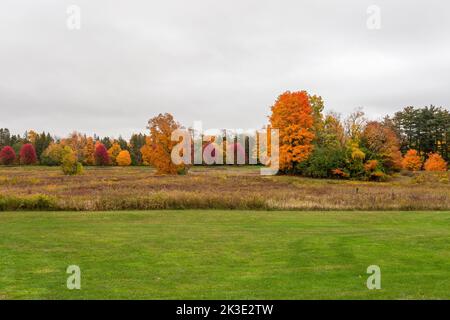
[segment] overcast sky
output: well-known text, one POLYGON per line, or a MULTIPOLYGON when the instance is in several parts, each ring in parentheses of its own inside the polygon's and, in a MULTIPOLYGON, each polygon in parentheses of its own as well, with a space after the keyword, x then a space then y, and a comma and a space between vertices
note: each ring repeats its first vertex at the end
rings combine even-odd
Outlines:
POLYGON ((133 132, 144 132, 147 120, 158 113, 171 112, 182 125, 191 126, 194 120, 202 120, 205 128, 259 128, 266 123, 269 109, 279 94, 287 90, 304 90, 324 97, 326 108, 344 114, 363 106, 368 116, 375 119, 410 105, 423 106, 428 104, 450 107, 450 2, 442 0, 413 1, 409 0, 327 0, 304 1, 300 0, 231 0, 227 1, 201 0, 126 0, 1 0, 0 5, 0 127, 8 127, 12 132, 21 133, 28 129, 45 130, 63 137, 74 129, 84 133, 127 137, 133 132), (81 30, 70 30, 67 26, 67 7, 73 4, 81 8, 81 30), (381 29, 368 29, 369 5, 377 5, 381 10, 381 29))

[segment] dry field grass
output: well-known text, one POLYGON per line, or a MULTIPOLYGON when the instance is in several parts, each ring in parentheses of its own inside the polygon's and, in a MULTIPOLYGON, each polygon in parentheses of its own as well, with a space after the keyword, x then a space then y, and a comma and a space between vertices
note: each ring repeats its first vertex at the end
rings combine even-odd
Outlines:
POLYGON ((386 183, 336 180, 321 180, 290 176, 260 176, 258 167, 193 167, 186 176, 158 176, 150 167, 88 167, 83 174, 78 176, 64 176, 58 167, 0 167, 0 210, 87 210, 91 211, 110 210, 197 209, 315 210, 450 210, 450 194, 449 173, 427 173, 423 172, 406 175, 399 174, 386 183))

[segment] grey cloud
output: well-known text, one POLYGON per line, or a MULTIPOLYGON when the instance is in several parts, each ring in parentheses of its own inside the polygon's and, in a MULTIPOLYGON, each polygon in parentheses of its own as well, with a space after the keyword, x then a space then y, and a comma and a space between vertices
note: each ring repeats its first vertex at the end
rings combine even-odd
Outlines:
POLYGON ((3 0, 0 5, 0 127, 8 127, 17 133, 28 129, 47 130, 62 136, 73 130, 115 136, 144 131, 147 119, 161 112, 170 112, 183 124, 190 125, 196 120, 202 120, 205 127, 256 128, 266 124, 269 108, 282 91, 304 89, 323 96, 328 109, 345 114, 360 106, 364 107, 370 117, 378 118, 408 105, 450 105, 450 36, 450 5, 445 1, 366 0, 326 1, 268 1, 244 0, 240 1, 182 0, 161 1, 51 0, 3 0), (66 8, 72 4, 80 6, 82 17, 81 31, 69 31, 66 27, 66 8), (382 30, 366 29, 367 7, 374 4, 381 8, 382 30))

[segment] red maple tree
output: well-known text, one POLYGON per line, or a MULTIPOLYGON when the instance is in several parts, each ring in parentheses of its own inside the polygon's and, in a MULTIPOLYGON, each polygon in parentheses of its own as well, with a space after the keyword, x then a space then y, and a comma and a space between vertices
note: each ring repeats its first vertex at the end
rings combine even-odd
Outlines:
POLYGON ((8 165, 12 164, 15 160, 16 159, 16 155, 14 150, 13 148, 9 146, 5 146, 0 152, 0 164, 8 165))
POLYGON ((110 164, 110 158, 106 148, 102 143, 97 143, 96 145, 94 154, 95 160, 96 165, 101 166, 105 166, 110 164))
POLYGON ((20 156, 20 163, 25 165, 29 165, 36 164, 37 162, 37 157, 35 149, 33 145, 29 143, 28 144, 24 144, 21 149, 19 154, 20 156))

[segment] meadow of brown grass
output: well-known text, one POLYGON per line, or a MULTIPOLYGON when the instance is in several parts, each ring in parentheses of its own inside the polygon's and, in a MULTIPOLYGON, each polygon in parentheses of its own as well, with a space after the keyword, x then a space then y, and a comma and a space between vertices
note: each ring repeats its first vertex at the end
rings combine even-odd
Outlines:
POLYGON ((0 210, 87 210, 202 209, 323 210, 450 210, 450 194, 449 173, 429 173, 423 172, 397 175, 387 182, 371 182, 311 179, 293 176, 260 176, 258 167, 196 167, 191 169, 187 175, 179 176, 164 176, 156 175, 154 169, 147 167, 88 167, 82 175, 74 176, 64 176, 58 167, 0 167, 0 210))

